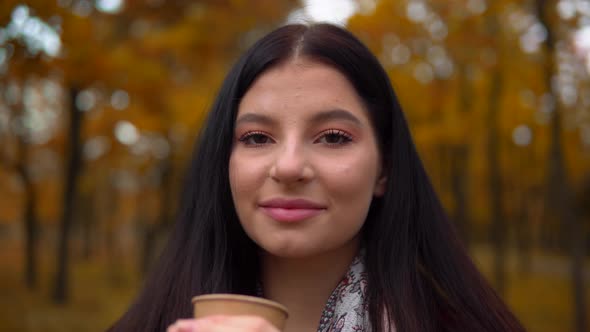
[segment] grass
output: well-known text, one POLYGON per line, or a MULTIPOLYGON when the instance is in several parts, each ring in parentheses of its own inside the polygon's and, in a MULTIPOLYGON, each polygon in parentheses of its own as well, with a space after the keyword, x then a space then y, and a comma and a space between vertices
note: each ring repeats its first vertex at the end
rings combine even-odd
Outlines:
POLYGON ((13 260, 2 260, 0 264, 3 271, 0 275, 0 331, 12 331, 16 332, 27 331, 49 332, 66 331, 105 331, 124 311, 129 304, 136 291, 139 280, 138 275, 128 268, 119 268, 115 271, 104 262, 76 262, 71 271, 70 300, 67 304, 57 305, 51 301, 53 272, 47 263, 42 264, 38 290, 34 291, 27 290, 22 281, 21 265, 13 260))
MULTIPOLYGON (((92 263, 79 260, 73 262, 70 287, 71 295, 70 303, 63 305, 56 305, 51 302, 52 263, 51 259, 44 259, 41 265, 39 290, 33 291, 27 290, 22 283, 20 249, 4 250, 0 255, 0 322, 0 331, 22 332, 27 331, 43 332, 66 331, 103 331, 123 313, 136 293, 140 281, 137 273, 129 262, 125 265, 113 266, 104 259, 95 259, 92 263)), ((535 254, 530 274, 520 274, 513 253, 507 261, 508 283, 506 298, 508 303, 530 332, 572 331, 572 312, 571 289, 569 285, 569 263, 564 257, 535 254)), ((491 253, 484 248, 478 248, 473 252, 477 263, 486 276, 491 274, 491 253)), ((588 267, 586 276, 590 275, 588 267)), ((590 291, 586 298, 590 298, 590 291)))
MULTIPOLYGON (((507 275, 507 288, 504 298, 515 314, 523 323, 528 331, 538 332, 573 331, 573 307, 572 290, 569 271, 570 267, 569 262, 564 256, 537 253, 532 256, 531 268, 529 273, 523 273, 518 265, 515 253, 510 252, 506 263, 507 275)), ((475 248, 473 255, 481 271, 487 276, 491 276, 492 253, 486 248, 475 248)), ((586 260, 585 265, 586 295, 585 297, 588 311, 586 317, 590 317, 590 262, 586 260)))

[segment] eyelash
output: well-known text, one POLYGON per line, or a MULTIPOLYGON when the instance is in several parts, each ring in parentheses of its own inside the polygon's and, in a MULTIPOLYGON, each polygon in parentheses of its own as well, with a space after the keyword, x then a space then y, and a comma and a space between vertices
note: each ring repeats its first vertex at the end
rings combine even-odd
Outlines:
POLYGON ((238 140, 248 146, 258 147, 264 145, 264 143, 249 143, 248 140, 253 137, 258 136, 263 136, 269 139, 270 139, 270 135, 264 132, 260 131, 249 131, 251 132, 247 132, 238 138, 238 140))
MULTIPOLYGON (((339 139, 343 139, 344 141, 340 143, 330 143, 326 142, 326 145, 336 147, 345 145, 349 143, 353 140, 352 136, 344 131, 336 129, 328 129, 321 133, 319 137, 314 141, 314 143, 323 138, 329 135, 336 135, 339 139)), ((264 132, 260 131, 251 131, 247 132, 238 138, 238 140, 248 146, 253 147, 259 147, 264 145, 267 143, 253 143, 247 141, 254 137, 259 136, 263 136, 268 139, 271 139, 270 135, 264 132)))
POLYGON ((351 142, 353 138, 352 137, 352 136, 344 131, 336 129, 329 129, 321 133, 320 137, 318 139, 324 138, 329 135, 334 135, 339 137, 337 138, 341 138, 345 141, 341 143, 325 143, 331 146, 340 146, 345 145, 351 142))

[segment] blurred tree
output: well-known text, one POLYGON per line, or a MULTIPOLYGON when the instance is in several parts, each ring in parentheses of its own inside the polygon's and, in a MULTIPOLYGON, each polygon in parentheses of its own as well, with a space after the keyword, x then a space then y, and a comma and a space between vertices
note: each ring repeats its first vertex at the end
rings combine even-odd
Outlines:
MULTIPOLYGON (((23 218, 25 235, 24 274, 25 283, 31 290, 37 286, 38 274, 38 254, 37 250, 39 227, 37 192, 32 173, 31 156, 36 145, 42 140, 43 132, 42 115, 43 100, 36 102, 43 95, 40 91, 44 84, 39 78, 46 75, 50 68, 47 59, 51 50, 44 49, 38 37, 34 33, 50 33, 51 27, 41 19, 31 14, 27 6, 19 5, 17 1, 7 1, 0 4, 0 23, 9 22, 1 31, 0 46, 4 60, 0 61, 0 83, 3 88, 4 95, 0 98, 1 108, 7 113, 6 122, 2 129, 5 143, 3 147, 4 152, 0 161, 4 162, 9 168, 13 168, 20 179, 24 190, 23 218), (5 63, 10 56, 10 67, 5 63), (37 30, 30 30, 33 25, 37 30)), ((46 4, 42 7, 49 9, 54 7, 46 4)))
MULTIPOLYGON (((30 161, 30 138, 28 136, 29 129, 24 125, 26 116, 23 103, 17 99, 13 105, 3 105, 4 107, 9 108, 7 121, 19 127, 18 131, 12 133, 7 130, 3 133, 4 153, 0 154, 0 161, 7 169, 13 169, 20 178, 24 189, 23 219, 24 223, 25 236, 24 243, 25 243, 24 278, 26 284, 29 289, 33 289, 37 287, 38 273, 38 257, 37 253, 38 233, 38 223, 36 197, 36 188, 31 178, 29 163, 30 161), (10 156, 10 150, 14 150, 16 156, 10 156)), ((13 93, 18 93, 15 91, 22 91, 22 87, 13 81, 12 89, 13 93)))
POLYGON ((501 167, 499 158, 501 139, 500 140, 499 115, 501 108, 502 90, 504 78, 503 72, 504 60, 503 30, 499 22, 500 9, 495 2, 485 15, 485 27, 487 35, 492 36, 491 41, 496 57, 490 73, 487 118, 488 129, 487 136, 487 159, 489 171, 489 189, 491 226, 490 231, 492 241, 494 248, 493 275, 496 288, 500 294, 505 294, 506 284, 506 252, 508 227, 503 202, 503 195, 501 167))
MULTIPOLYGON (((550 137, 547 173, 547 204, 549 217, 563 225, 562 229, 566 230, 567 242, 561 241, 561 244, 570 243, 572 290, 572 296, 574 304, 574 323, 575 331, 580 332, 587 331, 587 327, 584 273, 583 269, 585 253, 584 248, 584 228, 580 227, 581 223, 576 220, 577 216, 573 205, 573 194, 569 186, 569 178, 566 170, 562 145, 563 110, 558 102, 553 102, 549 111, 550 117, 550 137)), ((541 0, 535 0, 535 12, 546 33, 546 37, 544 42, 545 60, 543 66, 545 78, 545 89, 556 99, 559 94, 554 83, 558 66, 556 48, 556 42, 558 38, 556 34, 557 15, 548 8, 555 8, 555 1, 541 0)))
POLYGON ((63 303, 67 301, 68 295, 67 289, 69 280, 67 271, 69 262, 70 251, 69 247, 70 235, 73 221, 75 201, 78 188, 78 180, 82 165, 82 146, 81 135, 83 116, 83 112, 77 105, 76 100, 79 90, 77 87, 72 86, 69 91, 70 97, 69 120, 68 145, 66 149, 66 154, 67 162, 64 176, 65 182, 63 193, 63 203, 61 223, 59 231, 57 259, 57 267, 54 294, 54 300, 58 303, 63 303))
MULTIPOLYGON (((114 130, 116 142, 105 163, 136 173, 140 164, 154 164, 162 189, 159 217, 144 226, 144 260, 146 268, 154 253, 155 236, 170 225, 177 184, 173 184, 179 177, 173 175, 183 163, 175 152, 193 133, 179 141, 174 138, 186 128, 198 126, 206 109, 212 86, 219 83, 231 60, 240 51, 281 21, 292 7, 298 3, 294 0, 249 2, 245 1, 179 1, 165 5, 158 1, 137 2, 129 1, 116 11, 101 13, 105 9, 90 1, 76 0, 49 4, 44 1, 32 1, 20 7, 16 0, 1 4, 6 9, 1 13, 14 13, 15 8, 26 10, 20 24, 25 24, 33 15, 55 22, 59 46, 54 54, 30 59, 32 63, 48 64, 53 70, 39 75, 57 75, 68 92, 68 134, 54 136, 51 143, 57 146, 65 145, 67 160, 65 172, 54 291, 54 299, 58 302, 66 302, 68 297, 70 240, 74 219, 73 209, 78 195, 80 176, 95 169, 93 166, 83 173, 82 166, 89 152, 91 159, 95 147, 100 145, 93 135, 110 137, 109 131, 114 130), (145 145, 155 157, 145 159, 145 145), (131 160, 132 164, 125 164, 122 160, 131 160), (104 94, 112 96, 103 99, 104 94)), ((86 182, 82 190, 89 191, 101 179, 86 182)), ((22 40, 34 46, 34 36, 23 35, 22 40)), ((15 25, 15 14, 1 20, 15 25)), ((17 57, 11 56, 9 63, 12 69, 17 57)), ((14 81, 13 76, 4 75, 7 82, 14 81)))
MULTIPOLYGON (((587 68, 576 68, 563 52, 543 52, 543 47, 549 40, 546 29, 563 31, 562 46, 571 44, 570 38, 580 27, 566 29, 558 16, 542 22, 535 10, 536 2, 466 0, 453 2, 433 0, 409 0, 405 1, 379 1, 373 10, 361 12, 349 20, 349 28, 358 34, 379 57, 388 72, 397 91, 412 128, 417 144, 443 200, 465 240, 477 236, 478 228, 489 234, 494 251, 492 276, 499 291, 506 289, 506 261, 508 248, 513 246, 520 251, 521 266, 526 269, 533 244, 546 238, 543 233, 555 237, 564 227, 567 219, 559 217, 560 223, 547 221, 546 214, 550 212, 541 208, 564 200, 571 201, 571 197, 559 194, 557 184, 567 186, 565 159, 572 161, 567 168, 576 179, 587 173, 590 166, 587 153, 582 153, 584 139, 575 139, 571 133, 559 133, 554 129, 562 111, 553 107, 578 90, 582 105, 577 114, 567 115, 569 124, 558 125, 583 130, 584 125, 575 122, 588 118, 588 97, 582 82, 558 76, 554 69, 546 75, 547 61, 558 61, 560 66, 572 72, 586 72, 587 68), (561 199, 540 204, 539 197, 550 191, 561 199), (561 148, 560 135, 567 139, 566 149, 561 148), (551 185, 542 187, 550 179, 551 185)), ((589 12, 568 1, 549 1, 545 7, 564 11, 568 8, 580 13, 580 22, 587 22, 589 12)), ((581 288, 577 288, 578 298, 582 293, 581 288)), ((571 243, 569 234, 565 243, 571 243)))

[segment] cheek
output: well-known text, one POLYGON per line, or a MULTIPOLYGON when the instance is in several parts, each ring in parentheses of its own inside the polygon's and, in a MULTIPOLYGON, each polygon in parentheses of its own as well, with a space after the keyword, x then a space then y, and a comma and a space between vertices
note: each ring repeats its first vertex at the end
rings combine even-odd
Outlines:
POLYGON ((373 192, 377 171, 375 166, 377 158, 373 158, 365 153, 354 156, 345 160, 340 160, 329 167, 322 172, 325 177, 325 184, 330 187, 332 192, 343 198, 347 198, 352 200, 357 199, 359 195, 365 196, 373 192))
POLYGON ((238 200, 241 198, 241 194, 247 194, 257 190, 261 185, 264 180, 264 166, 259 162, 250 162, 245 158, 241 157, 239 154, 230 158, 229 170, 230 184, 234 200, 238 200))

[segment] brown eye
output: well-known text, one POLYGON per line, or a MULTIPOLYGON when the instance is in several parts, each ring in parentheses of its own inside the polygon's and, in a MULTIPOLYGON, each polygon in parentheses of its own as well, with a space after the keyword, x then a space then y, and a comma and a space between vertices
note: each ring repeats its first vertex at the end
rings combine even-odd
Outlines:
POLYGON ((268 144, 272 142, 269 136, 266 135, 262 133, 256 132, 251 132, 253 133, 248 133, 242 136, 239 140, 239 141, 244 143, 245 145, 254 146, 268 144))
POLYGON ((352 137, 348 134, 345 132, 338 130, 328 130, 317 140, 319 143, 323 143, 329 145, 336 145, 334 146, 342 145, 346 144, 352 141, 352 137))
POLYGON ((324 136, 326 143, 331 144, 337 144, 342 143, 345 139, 345 137, 341 135, 335 134, 328 134, 324 136))

